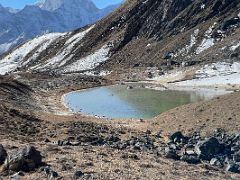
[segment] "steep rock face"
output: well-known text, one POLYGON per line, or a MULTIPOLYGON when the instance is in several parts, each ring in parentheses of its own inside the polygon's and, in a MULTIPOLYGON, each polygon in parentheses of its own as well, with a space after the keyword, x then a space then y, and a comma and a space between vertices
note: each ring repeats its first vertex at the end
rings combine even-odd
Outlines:
POLYGON ((0 54, 21 43, 25 41, 38 35, 41 35, 47 32, 62 32, 71 31, 75 29, 95 22, 108 14, 115 9, 118 5, 111 6, 104 9, 99 9, 95 6, 91 0, 59 0, 55 1, 48 0, 37 3, 36 5, 27 6, 23 9, 19 11, 15 12, 11 11, 6 8, 0 7, 0 27, 1 25, 0 34, 0 54))
MULTIPOLYGON (((36 48, 29 50, 26 44, 9 53, 0 60, 0 65, 7 67, 7 65, 14 66, 10 71, 15 71, 19 70, 24 71, 64 73, 81 72, 91 71, 94 72, 105 72, 114 71, 114 73, 125 72, 137 68, 155 68, 162 69, 168 67, 169 63, 166 59, 171 59, 170 65, 180 65, 184 64, 193 65, 199 63, 206 63, 226 60, 231 61, 239 60, 240 24, 240 2, 233 0, 222 1, 216 0, 183 0, 170 1, 160 0, 129 0, 116 11, 98 22, 93 26, 77 30, 73 32, 60 35, 53 41, 48 43, 45 48, 39 44, 36 48), (26 46, 27 52, 16 59, 14 54, 18 54, 19 49, 26 46)), ((35 39, 27 43, 36 42, 35 39)))

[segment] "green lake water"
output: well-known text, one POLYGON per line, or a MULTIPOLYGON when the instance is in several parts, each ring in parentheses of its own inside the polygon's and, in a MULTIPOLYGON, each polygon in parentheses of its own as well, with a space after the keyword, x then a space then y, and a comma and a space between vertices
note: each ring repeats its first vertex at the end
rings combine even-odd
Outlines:
POLYGON ((127 89, 127 86, 123 85, 116 85, 114 86, 102 87, 73 92, 69 93, 64 96, 64 101, 67 106, 74 112, 81 113, 87 115, 110 118, 132 118, 137 119, 141 118, 145 119, 154 117, 162 113, 179 106, 190 103, 205 100, 207 100, 223 93, 223 92, 203 90, 199 91, 183 91, 169 90, 161 91, 143 88, 139 88, 127 89))

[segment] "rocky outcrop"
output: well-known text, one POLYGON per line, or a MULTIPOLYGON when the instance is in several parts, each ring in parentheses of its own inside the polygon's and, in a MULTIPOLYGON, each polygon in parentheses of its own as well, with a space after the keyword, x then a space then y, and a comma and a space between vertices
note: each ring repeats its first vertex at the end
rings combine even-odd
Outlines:
POLYGON ((35 170, 37 168, 42 165, 42 157, 40 153, 35 147, 31 146, 28 146, 24 148, 10 154, 8 158, 6 159, 4 164, 3 167, 3 171, 9 170, 14 171, 16 172, 21 171, 27 172, 35 170))
POLYGON ((211 160, 211 158, 212 158, 216 155, 222 153, 224 150, 224 145, 220 144, 218 140, 216 138, 212 137, 203 141, 199 141, 197 145, 195 147, 195 151, 198 155, 199 156, 203 159, 207 160, 211 160))

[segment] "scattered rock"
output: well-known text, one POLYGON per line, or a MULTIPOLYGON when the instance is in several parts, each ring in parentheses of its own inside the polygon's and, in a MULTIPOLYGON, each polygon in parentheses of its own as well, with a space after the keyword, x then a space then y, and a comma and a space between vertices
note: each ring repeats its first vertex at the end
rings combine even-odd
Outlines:
POLYGON ((62 164, 62 171, 68 171, 72 169, 74 168, 69 164, 62 164))
POLYGON ((222 168, 223 166, 223 165, 220 160, 216 158, 212 158, 210 162, 210 165, 215 166, 222 168))
POLYGON ((152 131, 148 129, 146 132, 146 134, 150 135, 152 132, 152 131))
POLYGON ((46 143, 52 142, 47 138, 43 141, 46 143))
POLYGON ((206 162, 205 160, 209 161, 209 167, 216 169, 218 168, 222 168, 227 166, 227 171, 235 172, 240 173, 240 135, 227 135, 223 129, 217 129, 214 133, 212 137, 203 140, 199 133, 195 133, 190 136, 186 137, 180 132, 175 132, 170 136, 170 140, 165 146, 165 150, 159 150, 165 153, 166 157, 171 159, 184 161, 190 164, 196 164, 201 163, 202 159, 206 162))
POLYGON ((2 165, 7 157, 7 153, 2 144, 0 144, 0 165, 2 165))
POLYGON ((240 169, 239 165, 235 164, 229 164, 226 169, 227 172, 240 173, 240 169))
POLYGON ((182 133, 178 131, 178 132, 173 133, 170 137, 170 140, 173 142, 180 142, 184 140, 185 138, 182 133))
POLYGON ((8 160, 5 160, 5 162, 3 168, 4 171, 9 170, 17 172, 17 171, 21 171, 28 172, 33 170, 41 165, 42 165, 42 157, 40 153, 35 147, 31 146, 27 146, 27 147, 21 150, 19 150, 15 152, 10 155, 8 160))
POLYGON ((133 89, 133 86, 128 86, 127 89, 133 89))
MULTIPOLYGON (((15 174, 14 174, 9 177, 9 180, 20 180, 23 175, 24 177, 24 173, 20 172, 19 172, 15 174)), ((0 179, 1 179, 1 178, 0 177, 0 179)))
POLYGON ((45 166, 47 167, 43 167, 45 168, 43 169, 46 174, 49 180, 50 179, 55 178, 59 176, 57 172, 53 170, 52 169, 50 166, 45 166))
POLYGON ((180 158, 177 154, 176 150, 172 149, 168 147, 166 147, 165 150, 165 157, 170 159, 179 160, 180 158))
POLYGON ((114 135, 110 135, 106 137, 105 140, 106 142, 111 143, 117 142, 121 140, 120 139, 118 136, 114 135))
POLYGON ((58 140, 57 142, 58 146, 70 146, 72 144, 67 140, 58 140))
POLYGON ((140 122, 142 122, 143 124, 144 120, 145 119, 140 118, 140 122))
POLYGON ((179 159, 190 164, 199 164, 201 162, 198 156, 190 155, 184 155, 179 159))
POLYGON ((140 158, 135 154, 123 154, 121 157, 124 159, 129 159, 140 160, 140 158))
POLYGON ((148 72, 148 76, 147 74, 148 78, 152 79, 154 76, 155 75, 151 72, 148 72))
POLYGON ((236 162, 240 162, 240 151, 239 151, 233 155, 233 161, 236 162))
POLYGON ((81 177, 85 175, 84 174, 82 171, 76 171, 73 176, 73 179, 76 180, 81 177))
POLYGON ((166 60, 171 59, 174 55, 174 53, 173 52, 169 52, 166 54, 165 55, 163 58, 166 60))

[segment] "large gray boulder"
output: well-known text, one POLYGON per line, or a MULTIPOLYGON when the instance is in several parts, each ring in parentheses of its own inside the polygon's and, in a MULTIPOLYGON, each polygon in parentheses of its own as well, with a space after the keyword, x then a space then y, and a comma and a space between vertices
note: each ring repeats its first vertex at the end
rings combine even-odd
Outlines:
POLYGON ((11 170, 16 172, 21 171, 28 172, 33 170, 38 167, 42 164, 42 157, 40 153, 35 147, 31 146, 28 146, 20 150, 16 151, 9 155, 9 158, 6 160, 5 161, 3 168, 3 170, 11 170))
POLYGON ((2 165, 7 157, 7 153, 2 144, 0 144, 0 165, 2 165))
POLYGON ((199 141, 195 147, 195 152, 199 155, 201 159, 206 160, 210 160, 216 155, 224 151, 224 147, 223 145, 219 143, 218 139, 217 139, 213 137, 209 138, 203 141, 199 141))

